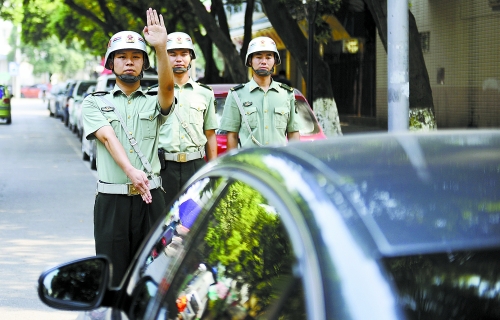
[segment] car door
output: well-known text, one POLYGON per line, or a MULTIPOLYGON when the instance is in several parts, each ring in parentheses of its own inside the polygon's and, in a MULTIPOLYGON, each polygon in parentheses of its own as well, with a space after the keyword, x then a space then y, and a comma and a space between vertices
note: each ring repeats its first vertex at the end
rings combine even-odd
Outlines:
MULTIPOLYGON (((164 222, 157 229, 139 257, 127 289, 132 294, 129 314, 130 319, 244 319, 249 316, 268 315, 284 316, 288 319, 306 319, 306 303, 301 279, 298 275, 298 266, 290 235, 282 222, 281 215, 270 199, 255 188, 243 182, 221 178, 206 178, 193 184, 173 205, 164 222)), ((297 237, 294 242, 301 241, 297 237)))

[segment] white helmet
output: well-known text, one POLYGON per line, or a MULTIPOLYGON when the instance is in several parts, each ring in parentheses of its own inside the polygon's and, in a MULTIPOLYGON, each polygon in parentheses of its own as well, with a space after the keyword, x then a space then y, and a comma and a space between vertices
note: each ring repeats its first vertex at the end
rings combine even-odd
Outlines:
POLYGON ((275 65, 281 64, 281 60, 277 49, 276 44, 271 38, 267 37, 258 37, 251 40, 249 44, 245 60, 245 66, 251 67, 249 60, 250 55, 257 52, 267 51, 274 52, 276 61, 275 65))
POLYGON ((194 46, 191 38, 188 34, 181 32, 175 32, 168 34, 167 43, 167 50, 182 49, 189 49, 191 52, 191 57, 192 59, 196 59, 196 55, 194 50, 194 46))
POLYGON ((105 56, 105 68, 111 70, 110 63, 113 58, 112 53, 118 50, 129 49, 136 49, 140 50, 144 52, 144 59, 143 70, 149 69, 150 65, 149 60, 146 49, 146 43, 143 37, 137 33, 132 31, 123 31, 115 34, 111 37, 108 43, 108 47, 105 56))

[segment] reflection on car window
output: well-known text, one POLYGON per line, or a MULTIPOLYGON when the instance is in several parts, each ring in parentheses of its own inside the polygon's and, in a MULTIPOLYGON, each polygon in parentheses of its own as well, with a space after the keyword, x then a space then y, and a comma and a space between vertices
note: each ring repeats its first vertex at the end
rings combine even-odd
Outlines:
POLYGON ((143 318, 147 310, 148 306, 155 302, 148 300, 150 296, 143 292, 153 292, 152 287, 160 285, 165 276, 171 269, 174 262, 181 259, 184 255, 184 239, 190 232, 197 219, 201 217, 202 208, 204 208, 214 195, 214 191, 220 183, 218 180, 212 180, 206 178, 191 185, 186 192, 179 197, 177 201, 173 204, 164 221, 154 232, 150 240, 146 245, 145 249, 138 259, 138 265, 135 272, 132 276, 131 285, 129 288, 134 290, 130 312, 138 319, 143 318))
POLYGON ((310 108, 304 101, 298 100, 297 99, 296 104, 297 111, 299 115, 300 127, 300 135, 308 135, 315 134, 319 133, 319 129, 315 120, 314 122, 314 117, 310 108))
POLYGON ((168 289, 161 310, 168 310, 168 319, 247 319, 270 313, 274 308, 278 311, 276 316, 288 319, 306 319, 301 282, 294 277, 292 271, 295 261, 291 245, 278 214, 272 205, 256 190, 242 183, 232 183, 215 208, 201 224, 195 233, 189 234, 185 237, 183 243, 187 252, 185 257, 172 275, 167 274, 164 285, 168 289))
MULTIPOLYGON (((216 117, 218 125, 219 128, 220 124, 224 107, 226 99, 227 98, 216 98, 216 117)), ((217 134, 227 134, 227 131, 226 131, 218 129, 216 131, 217 134)))
POLYGON ((399 299, 405 310, 409 319, 500 319, 500 251, 496 251, 473 251, 442 254, 422 255, 391 258, 385 259, 384 263, 394 279, 398 289, 399 299))

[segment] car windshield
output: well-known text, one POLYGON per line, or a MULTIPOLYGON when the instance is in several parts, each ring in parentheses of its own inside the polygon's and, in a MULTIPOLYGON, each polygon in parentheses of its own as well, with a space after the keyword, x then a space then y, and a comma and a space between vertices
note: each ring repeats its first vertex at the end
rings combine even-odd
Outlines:
POLYGON ((95 85, 95 83, 93 82, 82 82, 79 86, 77 91, 77 95, 79 96, 82 96, 87 90, 90 86, 95 85))
MULTIPOLYGON (((318 134, 320 131, 318 124, 315 120, 312 111, 307 104, 307 103, 301 100, 297 100, 297 110, 299 115, 300 127, 300 136, 318 134)), ((225 97, 216 98, 217 105, 216 110, 216 117, 219 125, 221 120, 224 107, 226 99, 225 97)), ((221 129, 216 133, 221 134, 226 134, 221 129)))

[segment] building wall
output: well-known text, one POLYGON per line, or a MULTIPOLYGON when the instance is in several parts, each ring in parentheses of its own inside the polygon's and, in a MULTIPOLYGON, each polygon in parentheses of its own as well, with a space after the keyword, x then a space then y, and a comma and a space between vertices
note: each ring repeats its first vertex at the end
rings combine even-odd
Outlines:
MULTIPOLYGON (((439 128, 487 127, 495 127, 500 126, 500 56, 500 40, 498 33, 500 22, 500 12, 493 12, 487 0, 411 0, 411 10, 415 18, 420 32, 430 32, 429 50, 423 54, 430 79, 437 122, 439 128), (438 74, 444 70, 444 77, 438 78, 438 74)), ((377 38, 377 78, 376 82, 377 92, 377 117, 382 121, 387 120, 387 55, 379 38, 377 38)))

